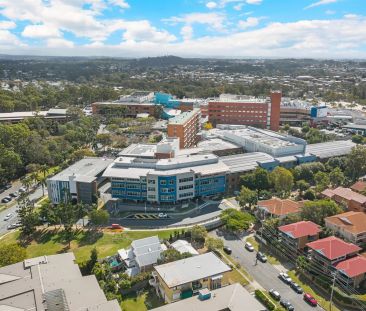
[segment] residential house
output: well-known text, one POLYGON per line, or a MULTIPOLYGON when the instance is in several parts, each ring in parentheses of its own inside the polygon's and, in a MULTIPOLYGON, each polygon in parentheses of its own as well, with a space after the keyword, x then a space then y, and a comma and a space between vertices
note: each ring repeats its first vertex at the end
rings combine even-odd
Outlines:
POLYGON ((132 241, 130 249, 120 249, 118 252, 119 257, 123 262, 126 268, 126 273, 131 276, 133 276, 141 272, 150 271, 160 258, 162 252, 166 249, 165 245, 160 243, 158 236, 154 236, 132 241))
POLYGON ((204 254, 160 265, 154 267, 153 275, 154 279, 150 281, 150 284, 156 288, 156 292, 165 302, 170 303, 182 299, 190 297, 198 293, 199 290, 206 288, 212 290, 216 289, 228 284, 228 276, 227 274, 231 269, 213 253, 211 252, 204 254))
POLYGON ((303 205, 303 201, 299 202, 288 199, 273 198, 271 199, 258 201, 257 205, 258 209, 258 216, 263 219, 264 218, 273 217, 282 219, 289 215, 299 214, 303 205))
POLYGON ((75 257, 73 253, 64 253, 61 254, 31 258, 11 265, 5 266, 0 268, 0 310, 9 311, 34 310, 32 311, 53 310, 78 311, 82 310, 115 311, 120 311, 121 309, 117 300, 108 300, 100 287, 96 278, 94 275, 82 276, 78 265, 75 261, 75 257))
POLYGON ((189 311, 193 310, 208 311, 220 311, 224 310, 237 311, 263 311, 263 305, 256 300, 250 293, 239 284, 236 283, 211 291, 207 289, 203 289, 199 291, 199 295, 180 301, 153 309, 153 311, 189 311))
POLYGON ((366 181, 362 180, 359 180, 350 187, 353 191, 360 193, 362 193, 366 191, 366 181))
POLYGON ((352 258, 342 261, 335 265, 336 270, 337 268, 339 278, 346 284, 355 288, 358 288, 361 284, 366 278, 366 257, 358 255, 352 258))
POLYGON ((278 227, 281 236, 282 242, 291 248, 293 248, 296 252, 305 248, 307 243, 315 241, 319 239, 319 234, 321 231, 320 227, 316 224, 310 221, 302 221, 294 223, 278 227))
POLYGON ((335 189, 327 189, 322 192, 322 196, 328 198, 329 198, 335 201, 339 204, 345 205, 349 211, 356 211, 363 212, 365 211, 366 203, 366 196, 363 195, 352 190, 348 188, 339 187, 335 189))
POLYGON ((334 266, 338 263, 345 260, 356 256, 360 252, 361 248, 351 243, 348 243, 336 237, 333 236, 311 242, 305 245, 309 248, 309 257, 314 264, 315 265, 326 273, 334 271, 334 266))
POLYGON ((338 236, 347 241, 362 247, 366 246, 366 214, 362 212, 357 212, 352 211, 344 213, 325 218, 325 226, 331 230, 332 230, 335 235, 338 236))

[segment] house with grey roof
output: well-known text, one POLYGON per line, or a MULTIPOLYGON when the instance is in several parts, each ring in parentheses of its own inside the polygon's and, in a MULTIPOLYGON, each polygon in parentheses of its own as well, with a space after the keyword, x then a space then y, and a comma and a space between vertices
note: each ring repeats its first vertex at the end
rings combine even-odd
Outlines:
POLYGON ((120 249, 118 252, 119 257, 124 264, 126 268, 126 273, 131 276, 133 276, 139 273, 151 270, 153 266, 157 263, 160 258, 162 252, 167 249, 165 245, 160 242, 158 236, 154 236, 132 241, 130 249, 120 249))
POLYGON ((82 276, 78 266, 75 262, 75 258, 73 253, 66 253, 62 254, 27 259, 22 262, 0 268, 0 310, 19 311, 31 310, 38 311, 74 311, 87 310, 110 311, 120 311, 121 309, 117 300, 108 301, 100 287, 94 275, 82 276))

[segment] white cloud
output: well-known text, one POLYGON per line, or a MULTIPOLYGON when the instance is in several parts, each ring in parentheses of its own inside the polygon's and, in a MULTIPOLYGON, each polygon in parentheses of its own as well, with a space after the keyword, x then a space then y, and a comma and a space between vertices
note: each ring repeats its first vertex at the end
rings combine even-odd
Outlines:
POLYGON ((337 2, 339 0, 321 0, 317 2, 315 2, 304 8, 307 9, 323 5, 325 5, 337 2))
POLYGON ((186 25, 182 27, 181 32, 180 32, 184 40, 186 41, 191 39, 193 35, 193 27, 189 25, 186 25))
POLYGON ((52 48, 72 48, 74 47, 74 43, 71 41, 65 39, 59 38, 51 38, 47 40, 47 47, 52 48))
POLYGON ((217 7, 217 3, 212 1, 211 1, 207 3, 206 2, 206 7, 210 9, 213 9, 217 7))
POLYGON ((244 30, 245 29, 257 26, 259 24, 260 18, 250 17, 249 16, 246 20, 242 20, 238 22, 238 26, 239 28, 244 30))
POLYGON ((12 29, 16 27, 16 23, 15 23, 12 21, 0 21, 0 29, 12 29))
POLYGON ((224 24, 226 17, 224 14, 216 13, 192 13, 181 16, 175 16, 165 19, 162 21, 167 22, 171 24, 184 23, 187 25, 198 24, 202 24, 210 26, 212 28, 217 31, 223 31, 225 27, 224 24))
POLYGON ((22 33, 23 38, 24 37, 33 38, 42 38, 40 39, 49 38, 60 37, 61 33, 58 29, 48 25, 27 25, 24 29, 22 33))
POLYGON ((0 31, 0 48, 4 50, 10 49, 11 50, 15 48, 23 47, 27 46, 21 42, 17 37, 8 30, 2 29, 0 31))
POLYGON ((233 6, 234 10, 239 11, 241 10, 244 5, 244 3, 241 3, 233 6))
POLYGON ((262 0, 246 0, 247 3, 250 4, 258 5, 262 3, 262 0))
POLYGON ((327 15, 332 15, 336 14, 336 11, 332 10, 326 10, 325 13, 327 15))
POLYGON ((119 6, 119 7, 123 9, 127 9, 131 7, 130 6, 125 0, 110 0, 109 2, 113 5, 119 6))

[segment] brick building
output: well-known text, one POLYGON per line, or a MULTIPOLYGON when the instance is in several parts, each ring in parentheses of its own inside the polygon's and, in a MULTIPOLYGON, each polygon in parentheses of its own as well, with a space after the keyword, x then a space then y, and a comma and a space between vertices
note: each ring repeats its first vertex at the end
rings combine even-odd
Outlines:
POLYGON ((168 137, 175 137, 179 138, 180 144, 180 148, 188 148, 197 145, 198 141, 197 135, 200 129, 200 111, 199 107, 194 109, 183 113, 175 117, 170 119, 167 127, 167 131, 168 137))
POLYGON ((329 198, 335 201, 339 204, 342 204, 346 206, 348 210, 349 211, 364 212, 366 207, 366 196, 363 195, 353 191, 348 188, 338 187, 335 189, 327 189, 325 190, 321 193, 323 197, 329 198))
POLYGON ((247 125, 262 128, 270 129, 276 131, 279 129, 280 115, 280 107, 282 95, 281 92, 271 92, 270 97, 268 98, 257 98, 240 95, 223 94, 216 100, 210 101, 208 105, 208 113, 209 121, 213 124, 228 124, 247 125))

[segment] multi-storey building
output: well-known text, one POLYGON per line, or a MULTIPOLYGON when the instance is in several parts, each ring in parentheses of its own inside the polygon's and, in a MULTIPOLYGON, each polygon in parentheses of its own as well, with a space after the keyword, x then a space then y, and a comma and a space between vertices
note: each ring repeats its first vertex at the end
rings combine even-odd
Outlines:
POLYGON ((113 162, 113 159, 91 157, 87 157, 77 162, 54 176, 47 179, 47 184, 48 196, 53 205, 74 200, 88 204, 95 203, 97 199, 97 191, 98 187, 105 179, 102 175, 103 171, 113 162))
POLYGON ((241 95, 223 94, 217 99, 209 100, 208 109, 208 117, 210 122, 215 125, 220 124, 227 124, 248 125, 261 128, 265 128, 278 131, 279 127, 280 117, 281 92, 271 92, 270 98, 258 98, 241 95))
POLYGON ((286 225, 278 227, 281 237, 282 242, 292 249, 293 249, 295 253, 299 250, 303 250, 308 242, 312 242, 319 239, 319 234, 321 231, 320 227, 314 223, 310 221, 302 221, 286 225))
POLYGON ((356 256, 360 252, 361 248, 351 243, 348 243, 336 237, 332 236, 327 238, 316 240, 305 245, 309 248, 309 257, 314 265, 321 269, 325 273, 329 273, 334 272, 336 264, 343 261, 356 256))
POLYGON ((188 200, 197 197, 202 197, 214 195, 225 192, 226 186, 226 175, 228 168, 218 157, 212 154, 206 155, 186 155, 163 159, 149 159, 133 157, 118 157, 106 170, 103 175, 111 180, 111 190, 112 198, 127 200, 144 201, 162 203, 173 203, 188 200))
POLYGON ((180 148, 188 148, 197 145, 198 141, 198 133, 200 130, 200 108, 196 108, 191 111, 184 112, 176 117, 170 119, 167 127, 167 131, 168 137, 175 137, 179 138, 180 148))
POLYGON ((340 204, 344 204, 347 208, 349 211, 364 212, 366 208, 366 196, 363 195, 359 193, 355 192, 348 188, 340 187, 335 188, 337 189, 327 189, 325 190, 321 193, 323 197, 329 198, 335 201, 340 204))
POLYGON ((210 290, 213 290, 229 284, 227 272, 232 270, 212 252, 200 255, 168 263, 161 265, 155 266, 153 274, 154 280, 149 283, 155 287, 157 293, 165 302, 169 303, 190 297, 198 293, 201 289, 206 288, 210 290))
POLYGON ((361 247, 366 247, 366 214, 363 212, 357 212, 351 211, 348 212, 332 216, 325 218, 325 226, 331 230, 332 230, 334 234, 349 242, 353 243, 361 247))

